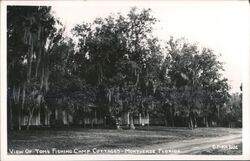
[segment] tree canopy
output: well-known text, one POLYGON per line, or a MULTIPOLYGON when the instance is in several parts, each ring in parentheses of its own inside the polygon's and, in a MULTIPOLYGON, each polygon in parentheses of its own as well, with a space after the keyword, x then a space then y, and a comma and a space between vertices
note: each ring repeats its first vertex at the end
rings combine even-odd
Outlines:
MULTIPOLYGON (((223 62, 218 61, 218 57, 212 49, 204 48, 200 49, 199 45, 190 43, 183 39, 175 39, 171 37, 164 47, 154 34, 153 27, 158 21, 151 13, 151 9, 144 9, 140 10, 134 7, 126 15, 118 14, 112 14, 105 18, 97 18, 91 23, 84 23, 76 25, 72 30, 73 38, 63 36, 64 26, 50 13, 51 7, 42 6, 34 7, 17 7, 10 6, 8 10, 8 24, 7 28, 8 52, 8 108, 16 112, 19 119, 23 115, 27 115, 31 119, 35 111, 45 107, 50 109, 61 108, 72 114, 75 120, 84 122, 84 117, 95 115, 98 110, 102 117, 110 117, 117 121, 122 114, 126 112, 130 114, 130 128, 134 128, 133 121, 134 114, 148 114, 163 119, 166 125, 188 126, 193 128, 203 124, 209 125, 213 121, 220 122, 220 111, 224 109, 230 100, 228 80, 222 76, 223 62), (198 119, 205 118, 205 124, 198 119), (73 39, 79 40, 75 45, 73 39), (180 121, 183 117, 185 121, 180 121)), ((234 100, 231 107, 242 108, 234 100)), ((237 114, 233 116, 238 118, 242 115, 237 114)), ((16 119, 14 119, 10 119, 10 123, 16 119)), ((236 110, 238 114, 241 110, 236 110)))

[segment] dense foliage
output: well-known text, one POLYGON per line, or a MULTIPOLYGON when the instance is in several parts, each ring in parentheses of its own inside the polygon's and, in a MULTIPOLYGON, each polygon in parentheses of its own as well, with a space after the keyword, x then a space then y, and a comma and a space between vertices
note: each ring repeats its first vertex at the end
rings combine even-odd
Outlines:
MULTIPOLYGON (((12 129, 15 121, 20 128, 20 116, 28 116, 27 129, 34 112, 44 109, 62 108, 72 115, 75 122, 84 122, 84 117, 95 117, 97 114, 104 118, 111 118, 116 121, 125 112, 130 113, 130 128, 134 129, 133 115, 139 113, 144 115, 148 114, 163 120, 167 126, 188 126, 192 128, 199 126, 210 126, 215 122, 219 125, 221 119, 231 121, 238 121, 241 117, 241 100, 232 102, 230 98, 228 80, 222 76, 223 63, 218 60, 218 56, 210 49, 205 48, 200 49, 198 45, 189 43, 183 39, 176 40, 171 38, 164 47, 161 42, 153 33, 153 26, 158 20, 151 15, 151 9, 139 10, 133 7, 127 15, 116 14, 103 18, 97 18, 91 23, 83 23, 75 26, 72 31, 74 38, 62 37, 63 27, 50 13, 51 7, 16 7, 10 6, 8 10, 8 32, 7 36, 8 44, 8 103, 9 125, 12 129), (220 116, 220 112, 229 108, 234 109, 226 115, 220 116), (75 45, 73 39, 78 39, 75 45)), ((234 101, 237 96, 233 95, 234 101)))

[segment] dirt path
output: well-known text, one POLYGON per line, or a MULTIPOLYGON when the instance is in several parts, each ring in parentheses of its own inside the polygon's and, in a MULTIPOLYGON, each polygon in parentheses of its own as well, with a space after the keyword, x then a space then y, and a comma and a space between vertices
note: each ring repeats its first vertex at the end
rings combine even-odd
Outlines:
POLYGON ((233 146, 242 142, 242 134, 231 134, 231 135, 219 137, 211 137, 196 139, 189 140, 179 141, 172 142, 159 144, 150 146, 146 146, 141 149, 157 149, 159 153, 180 154, 193 154, 206 150, 214 148, 223 149, 229 148, 233 148, 233 146))

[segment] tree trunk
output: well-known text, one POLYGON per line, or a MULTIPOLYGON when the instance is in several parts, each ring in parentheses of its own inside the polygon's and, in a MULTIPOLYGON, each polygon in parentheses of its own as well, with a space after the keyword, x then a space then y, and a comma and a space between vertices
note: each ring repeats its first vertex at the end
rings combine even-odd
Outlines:
POLYGON ((168 126, 167 119, 165 117, 164 121, 166 128, 168 126))
POLYGON ((28 121, 26 126, 26 130, 29 130, 30 128, 29 129, 30 125, 29 126, 30 122, 30 118, 28 118, 28 121))
POLYGON ((19 106, 18 109, 18 129, 20 132, 21 128, 21 118, 22 114, 21 116, 21 110, 19 106))
POLYGON ((218 112, 217 123, 217 127, 220 126, 220 107, 218 105, 218 112))
POLYGON ((66 113, 67 126, 69 127, 69 116, 67 112, 66 113))
POLYGON ((141 113, 138 114, 139 120, 139 124, 142 125, 141 113))
POLYGON ((174 116, 172 107, 170 108, 170 112, 171 124, 173 128, 175 126, 174 122, 174 118, 173 114, 174 116))
POLYGON ((12 106, 10 106, 10 118, 9 119, 10 123, 9 121, 10 129, 13 130, 13 119, 12 110, 12 106))
POLYGON ((11 130, 13 130, 13 117, 12 108, 12 104, 10 100, 9 102, 9 104, 8 111, 9 109, 8 114, 9 114, 8 117, 8 128, 11 130))
POLYGON ((106 127, 106 116, 104 116, 103 121, 105 122, 103 122, 105 129, 106 127))
POLYGON ((208 129, 209 126, 208 121, 208 117, 206 115, 205 120, 206 126, 208 129))
POLYGON ((129 116, 130 120, 130 129, 135 129, 133 117, 133 114, 131 112, 129 116))
POLYGON ((195 115, 194 120, 194 128, 197 128, 198 127, 197 123, 197 119, 195 115))
POLYGON ((83 116, 82 121, 83 128, 85 128, 86 127, 85 122, 85 118, 83 116))
POLYGON ((150 117, 148 111, 147 113, 148 125, 148 129, 149 129, 150 117))
POLYGON ((190 125, 189 124, 189 118, 187 117, 185 117, 184 122, 185 122, 185 126, 188 126, 188 129, 190 125))
POLYGON ((33 116, 34 108, 34 106, 29 113, 28 120, 26 127, 26 130, 29 130, 30 128, 30 123, 33 116))
POLYGON ((18 129, 21 130, 21 122, 22 112, 24 108, 25 101, 26 95, 26 83, 23 84, 22 98, 21 109, 20 108, 18 105, 18 129))
POLYGON ((93 128, 94 120, 92 117, 91 122, 91 128, 93 128))
POLYGON ((190 116, 190 129, 193 130, 193 126, 194 127, 192 118, 190 116))
POLYGON ((30 126, 31 116, 29 115, 26 127, 26 130, 29 130, 30 128, 30 126))
POLYGON ((168 126, 168 122, 167 117, 168 119, 167 111, 165 111, 164 114, 164 123, 167 128, 168 126))

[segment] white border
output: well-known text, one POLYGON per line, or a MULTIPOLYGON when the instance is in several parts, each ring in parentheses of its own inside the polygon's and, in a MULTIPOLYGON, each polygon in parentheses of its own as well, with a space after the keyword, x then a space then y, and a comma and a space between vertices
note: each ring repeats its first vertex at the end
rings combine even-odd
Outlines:
MULTIPOLYGON (((6 44, 7 30, 6 15, 6 11, 7 5, 48 5, 46 6, 55 5, 81 5, 87 2, 75 1, 76 2, 70 1, 1 1, 1 46, 0 63, 1 67, 0 76, 1 80, 0 82, 0 86, 1 120, 1 159, 5 161, 8 160, 35 160, 33 159, 42 160, 97 160, 176 160, 185 159, 200 160, 204 159, 209 160, 250 160, 250 121, 249 113, 250 115, 249 101, 250 97, 249 90, 250 79, 249 48, 249 38, 250 34, 246 32, 246 38, 243 40, 236 40, 236 43, 242 43, 246 46, 243 63, 244 63, 242 71, 244 71, 243 76, 243 155, 7 155, 7 112, 6 108, 7 102, 7 72, 6 74, 7 69, 6 62, 7 64, 6 44)), ((132 3, 136 5, 140 4, 141 5, 146 2, 148 6, 148 4, 156 5, 160 3, 164 3, 164 1, 151 1, 147 0, 143 1, 137 1, 123 0, 118 2, 112 1, 105 1, 105 3, 100 1, 90 2, 88 0, 88 5, 97 5, 101 4, 102 6, 109 5, 115 5, 125 3, 132 3)), ((249 30, 249 18, 248 1, 219 1, 221 2, 210 1, 209 5, 214 3, 222 5, 233 3, 239 4, 240 3, 246 5, 246 17, 242 17, 246 19, 246 26, 249 30)), ((188 1, 188 3, 193 3, 196 4, 201 2, 195 1, 188 1)), ((186 1, 176 1, 179 3, 187 3, 186 1)), ((170 1, 171 4, 174 1, 170 1)), ((202 3, 207 3, 203 1, 202 3)))

